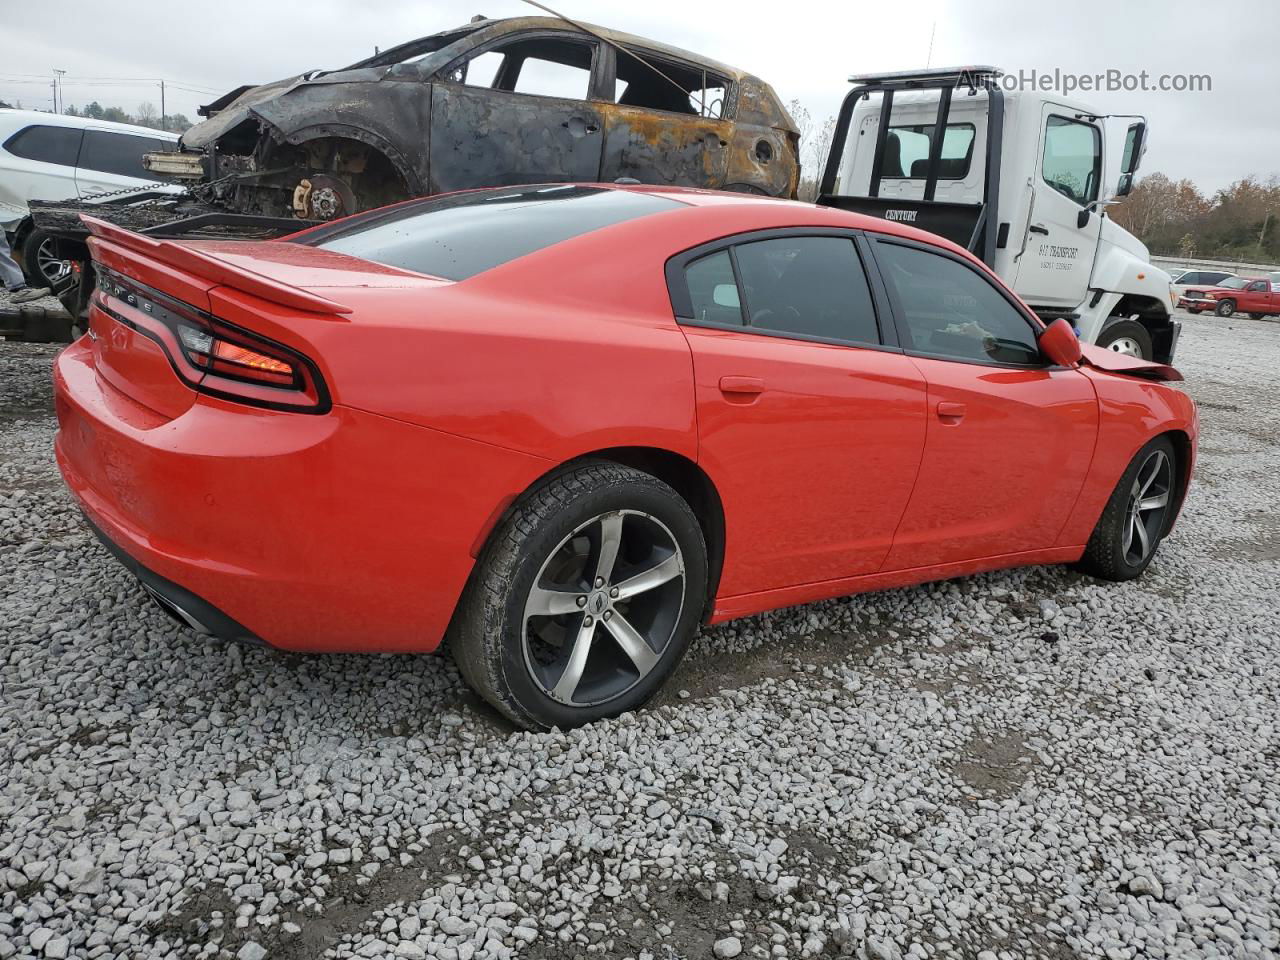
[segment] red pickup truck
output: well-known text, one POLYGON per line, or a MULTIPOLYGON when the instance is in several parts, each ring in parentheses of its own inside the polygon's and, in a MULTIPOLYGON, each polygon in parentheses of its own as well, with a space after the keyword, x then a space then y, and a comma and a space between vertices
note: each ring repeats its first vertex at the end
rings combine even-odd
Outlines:
POLYGON ((1254 319, 1260 319, 1269 315, 1280 315, 1280 282, 1264 278, 1249 278, 1233 277, 1222 281, 1219 285, 1205 288, 1188 288, 1177 304, 1195 314, 1210 310, 1222 317, 1229 317, 1238 312, 1244 312, 1254 319))

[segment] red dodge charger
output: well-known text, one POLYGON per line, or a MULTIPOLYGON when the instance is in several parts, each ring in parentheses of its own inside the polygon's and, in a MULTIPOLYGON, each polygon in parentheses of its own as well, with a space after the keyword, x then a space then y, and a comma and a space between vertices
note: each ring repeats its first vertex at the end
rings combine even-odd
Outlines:
POLYGON ((1175 369, 1080 345, 1064 320, 1046 327, 991 272, 956 245, 911 228, 817 206, 733 194, 645 187, 555 185, 477 191, 399 203, 271 242, 158 241, 87 218, 98 281, 87 334, 61 354, 55 368, 60 469, 93 528, 167 612, 199 631, 295 651, 430 652, 447 636, 464 677, 498 709, 527 727, 572 726, 641 706, 672 673, 697 627, 778 607, 1017 565, 1071 563, 1111 581, 1139 576, 1174 523, 1193 469, 1198 417, 1175 369))

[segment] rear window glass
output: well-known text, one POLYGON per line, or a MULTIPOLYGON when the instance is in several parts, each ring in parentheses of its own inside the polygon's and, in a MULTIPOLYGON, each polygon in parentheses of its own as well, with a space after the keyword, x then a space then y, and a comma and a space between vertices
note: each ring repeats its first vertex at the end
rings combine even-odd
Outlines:
POLYGON ((298 235, 293 241, 448 280, 462 280, 520 257, 601 228, 681 206, 676 200, 622 190, 567 185, 479 191, 421 200, 370 212, 298 235))
POLYGON ((76 128, 35 125, 19 131, 4 144, 5 149, 16 156, 32 160, 74 167, 81 143, 82 129, 76 128))
POLYGON ((141 179, 150 179, 154 176, 142 165, 143 154, 155 152, 173 152, 177 145, 171 141, 142 136, 98 130, 86 130, 77 166, 82 169, 141 179))

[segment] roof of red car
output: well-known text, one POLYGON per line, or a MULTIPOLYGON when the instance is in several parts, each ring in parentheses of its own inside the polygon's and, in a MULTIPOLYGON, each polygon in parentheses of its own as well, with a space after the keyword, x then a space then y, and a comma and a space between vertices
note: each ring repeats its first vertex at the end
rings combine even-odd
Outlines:
POLYGON ((865 230, 930 243, 964 255, 976 261, 971 252, 945 238, 911 226, 873 216, 800 201, 762 195, 698 188, 661 186, 637 184, 602 183, 592 185, 612 189, 643 193, 666 198, 699 208, 715 207, 752 206, 788 207, 797 209, 796 226, 814 226, 828 223, 832 226, 865 230))

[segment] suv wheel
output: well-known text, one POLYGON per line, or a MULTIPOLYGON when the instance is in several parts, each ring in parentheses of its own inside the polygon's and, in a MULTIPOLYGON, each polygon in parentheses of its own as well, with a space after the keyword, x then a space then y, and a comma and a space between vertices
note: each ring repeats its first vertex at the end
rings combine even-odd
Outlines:
POLYGON ((689 506, 671 487, 649 475, 621 465, 601 462, 585 464, 552 477, 527 494, 493 534, 467 591, 452 648, 461 673, 474 689, 515 722, 528 728, 570 727, 637 709, 656 693, 681 659, 700 620, 706 598, 708 561, 701 527, 689 506))
POLYGON ((54 288, 61 284, 70 276, 72 269, 70 261, 60 260, 56 255, 54 238, 49 233, 39 230, 32 230, 23 241, 23 251, 24 271, 31 286, 54 288))

